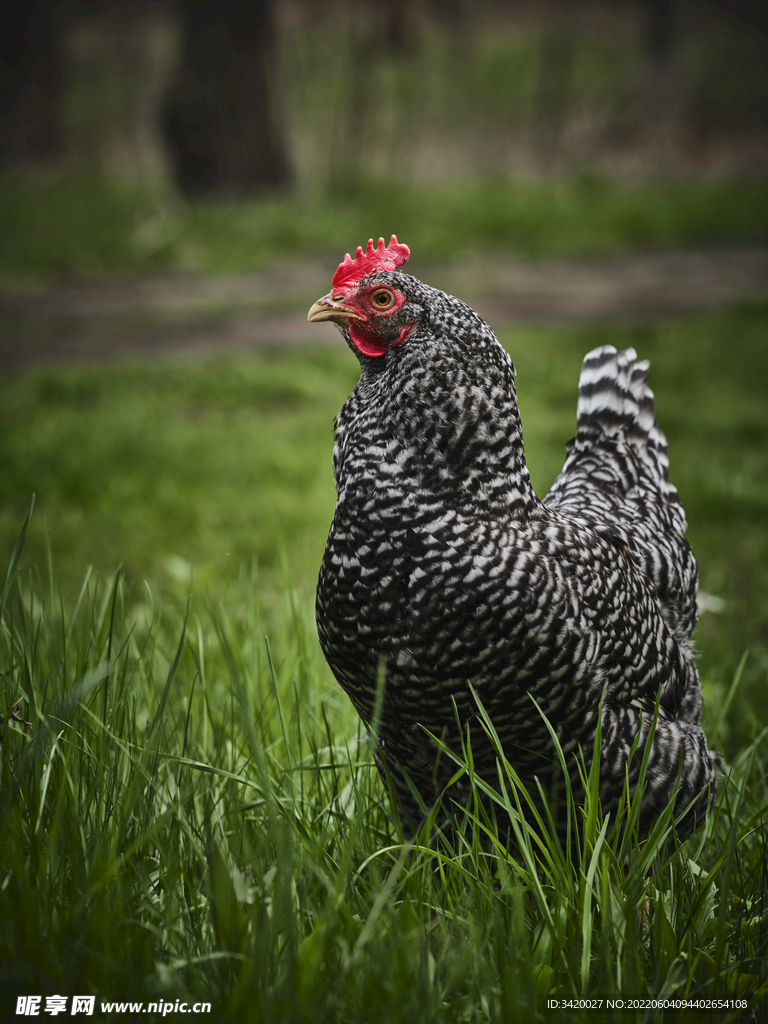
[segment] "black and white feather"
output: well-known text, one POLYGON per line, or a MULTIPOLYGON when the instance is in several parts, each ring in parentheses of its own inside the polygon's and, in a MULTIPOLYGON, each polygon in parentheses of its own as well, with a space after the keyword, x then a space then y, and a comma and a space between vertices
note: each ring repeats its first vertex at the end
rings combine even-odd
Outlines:
POLYGON ((628 772, 634 785, 658 698, 659 714, 651 749, 641 819, 646 830, 680 784, 676 810, 691 806, 688 828, 701 821, 715 794, 714 757, 699 726, 701 691, 690 638, 696 618, 697 569, 685 536, 686 521, 676 490, 669 482, 666 441, 655 420, 646 362, 607 346, 586 355, 579 386, 578 428, 561 473, 544 502, 534 494, 526 467, 512 362, 489 327, 464 303, 397 271, 374 275, 408 296, 399 321, 417 321, 409 338, 375 359, 360 354, 361 379, 337 418, 333 462, 338 499, 317 586, 317 622, 324 655, 364 721, 373 719, 377 678, 383 665, 386 684, 378 739, 406 817, 415 826, 422 813, 402 772, 407 772, 428 807, 438 798, 456 766, 438 755, 430 732, 458 751, 469 727, 475 770, 497 784, 496 756, 479 723, 471 683, 492 719, 506 755, 531 790, 556 788, 559 772, 546 725, 530 698, 534 697, 554 728, 578 788, 576 754, 590 755, 602 706, 601 795, 605 812, 615 811, 628 772), (630 751, 638 735, 641 748, 628 766, 630 751))

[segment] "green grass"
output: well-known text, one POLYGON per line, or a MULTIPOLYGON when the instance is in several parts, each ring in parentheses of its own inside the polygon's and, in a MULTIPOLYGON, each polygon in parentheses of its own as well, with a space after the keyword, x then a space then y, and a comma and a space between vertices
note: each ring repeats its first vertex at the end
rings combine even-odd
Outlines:
MULTIPOLYGON (((426 833, 409 849, 397 828, 351 707, 321 659, 312 621, 312 593, 334 500, 330 466, 331 421, 356 379, 356 362, 344 348, 183 362, 48 369, 27 373, 0 384, 2 506, 0 539, 9 559, 32 492, 38 496, 23 550, 5 589, 0 628, 0 984, 5 996, 89 993, 104 999, 211 1001, 214 1020, 556 1020, 537 1014, 538 997, 625 994, 748 998, 755 1013, 768 997, 765 702, 768 599, 767 347, 768 306, 754 305, 655 323, 519 330, 502 336, 516 362, 527 453, 536 490, 543 494, 562 464, 564 441, 574 432, 577 371, 584 352, 596 344, 633 345, 652 362, 651 381, 705 589, 726 601, 722 614, 705 613, 696 632, 705 697, 705 727, 732 770, 708 825, 678 851, 658 834, 627 859, 613 821, 605 829, 594 797, 572 815, 581 851, 572 862, 522 829, 520 851, 510 855, 488 839, 482 814, 438 850, 426 833)), ((515 801, 515 779, 503 761, 496 802, 515 801)))
POLYGON ((108 576, 120 563, 135 586, 147 579, 158 585, 175 576, 204 586, 214 575, 235 576, 242 562, 275 569, 283 541, 290 546, 291 564, 304 582, 317 570, 334 504, 330 459, 333 418, 356 378, 357 364, 344 353, 320 348, 310 353, 258 358, 222 358, 206 363, 151 363, 106 370, 102 367, 50 369, 21 376, 3 387, 6 404, 0 416, 7 441, 0 456, 0 471, 13 497, 0 514, 6 538, 12 532, 21 506, 34 491, 38 496, 38 510, 29 540, 30 555, 45 565, 48 531, 55 565, 72 588, 84 565, 93 563, 108 576))
POLYGON ((499 178, 431 186, 395 179, 354 182, 329 194, 289 195, 234 205, 186 205, 161 190, 119 184, 102 179, 4 176, 0 180, 0 279, 22 280, 74 274, 98 275, 184 269, 236 273, 263 267, 277 260, 295 261, 297 256, 322 253, 332 259, 372 234, 397 234, 427 261, 448 260, 478 252, 496 251, 535 254, 600 253, 643 248, 699 244, 764 242, 768 236, 768 187, 758 182, 681 183, 620 187, 587 172, 559 183, 523 183, 499 178))
MULTIPOLYGON (((735 760, 707 826, 682 848, 668 843, 669 813, 639 851, 631 831, 638 801, 626 802, 615 823, 601 819, 595 769, 585 778, 586 804, 570 807, 577 854, 572 860, 534 819, 511 766, 501 757, 498 787, 475 784, 495 808, 512 813, 519 847, 511 853, 497 843, 492 820, 476 805, 451 840, 438 841, 426 828, 412 843, 399 833, 348 704, 329 680, 301 608, 285 593, 275 632, 265 640, 255 582, 244 575, 217 604, 195 597, 187 610, 169 600, 137 617, 119 579, 104 585, 87 579, 75 604, 62 599, 54 581, 33 572, 10 572, 0 621, 2 737, 0 752, 0 978, 10 1017, 17 996, 91 994, 102 1000, 211 1002, 210 1021, 475 1021, 612 1019, 609 1014, 542 1017, 540 999, 626 996, 743 999, 755 1020, 768 994, 768 939, 765 742, 755 743, 735 760)), ((703 1019, 742 1020, 738 1003, 703 1019)))

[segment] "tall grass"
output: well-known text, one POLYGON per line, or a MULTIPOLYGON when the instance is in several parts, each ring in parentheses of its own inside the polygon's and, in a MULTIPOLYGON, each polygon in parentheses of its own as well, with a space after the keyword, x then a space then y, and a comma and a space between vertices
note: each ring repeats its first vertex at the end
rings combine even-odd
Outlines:
MULTIPOLYGON (((439 838, 428 822, 417 837, 403 834, 351 709, 322 666, 304 608, 285 590, 270 638, 265 637, 255 580, 243 574, 217 604, 196 594, 186 603, 166 597, 161 608, 132 601, 119 574, 107 583, 87 575, 77 600, 67 601, 46 573, 19 571, 19 543, 3 590, 0 626, 0 948, 2 988, 12 1005, 18 995, 93 994, 99 999, 210 1001, 211 1019, 241 1021, 499 1021, 541 1019, 542 999, 630 996, 744 1000, 712 1015, 718 1020, 760 1019, 768 992, 768 903, 766 899, 768 791, 764 735, 734 761, 706 826, 682 846, 670 838, 671 809, 639 847, 634 828, 638 797, 625 799, 616 821, 603 818, 597 797, 596 767, 585 773, 583 806, 572 796, 569 809, 575 855, 567 857, 545 819, 537 824, 526 794, 500 749, 498 786, 473 778, 470 741, 456 767, 476 795, 450 835, 439 838), (512 819, 516 842, 509 849, 493 824, 496 813, 512 819)), ((564 1019, 601 1019, 576 1010, 564 1019)), ((639 1010, 621 1019, 647 1019, 639 1010)))

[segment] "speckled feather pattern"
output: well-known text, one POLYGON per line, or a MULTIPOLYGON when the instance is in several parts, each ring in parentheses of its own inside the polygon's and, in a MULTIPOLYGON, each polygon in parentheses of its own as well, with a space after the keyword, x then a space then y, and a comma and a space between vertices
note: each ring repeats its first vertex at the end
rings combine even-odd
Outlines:
MULTIPOLYGON (((686 523, 677 493, 669 482, 666 442, 655 420, 646 367, 632 352, 600 347, 585 358, 579 387, 578 426, 562 471, 544 502, 534 495, 526 468, 512 362, 489 327, 464 303, 397 271, 374 275, 408 296, 398 320, 418 322, 408 339, 378 359, 360 355, 361 379, 337 418, 333 462, 338 499, 317 586, 317 622, 322 649, 334 673, 366 724, 373 717, 377 676, 384 667, 385 688, 378 747, 391 772, 406 820, 416 826, 422 813, 403 774, 405 769, 427 807, 438 798, 456 766, 438 754, 428 730, 458 752, 469 728, 476 772, 497 784, 496 757, 478 721, 471 682, 493 721, 507 757, 534 792, 536 778, 550 791, 558 776, 552 743, 532 696, 547 715, 564 750, 574 785, 579 785, 575 756, 580 748, 589 762, 603 691, 601 793, 605 811, 616 811, 632 745, 639 734, 642 747, 629 764, 630 783, 634 783, 658 696, 660 704, 642 810, 645 829, 664 808, 679 777, 678 811, 691 804, 690 828, 714 799, 714 758, 699 726, 701 692, 690 638, 696 617, 696 563, 684 536, 686 523)), ((462 799, 460 787, 451 788, 451 799, 462 799)))

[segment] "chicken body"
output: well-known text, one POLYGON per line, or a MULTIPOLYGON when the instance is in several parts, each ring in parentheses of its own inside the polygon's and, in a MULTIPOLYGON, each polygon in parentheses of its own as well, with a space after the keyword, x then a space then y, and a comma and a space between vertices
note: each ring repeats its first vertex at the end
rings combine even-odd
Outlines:
MULTIPOLYGON (((659 716, 652 742, 641 818, 645 830, 666 805, 679 778, 678 812, 691 805, 688 828, 701 819, 714 796, 714 757, 699 726, 701 694, 690 638, 696 617, 696 564, 684 536, 686 522, 676 491, 667 481, 666 443, 654 419, 652 395, 646 384, 647 364, 636 361, 633 350, 598 349, 585 358, 579 389, 578 430, 560 475, 543 503, 534 494, 526 467, 512 362, 487 324, 464 303, 395 269, 369 269, 363 261, 362 271, 313 306, 309 319, 333 319, 361 363, 361 379, 337 418, 333 459, 337 504, 319 577, 316 611, 321 647, 336 677, 366 724, 373 720, 377 679, 385 676, 378 736, 380 752, 393 778, 404 817, 415 827, 424 813, 404 773, 430 808, 456 769, 427 734, 432 733, 459 753, 469 730, 476 773, 498 786, 496 755, 479 721, 471 683, 493 722, 505 754, 533 794, 538 780, 552 794, 563 779, 548 730, 531 697, 548 717, 562 747, 575 792, 579 792, 577 753, 590 760, 598 718, 602 714, 601 796, 604 810, 614 813, 628 776, 634 785, 659 694, 659 716), (376 314, 387 293, 391 299, 388 314, 376 314), (630 762, 630 749, 640 735, 639 749, 630 762)), ((463 800, 461 786, 450 789, 451 800, 463 800)))

